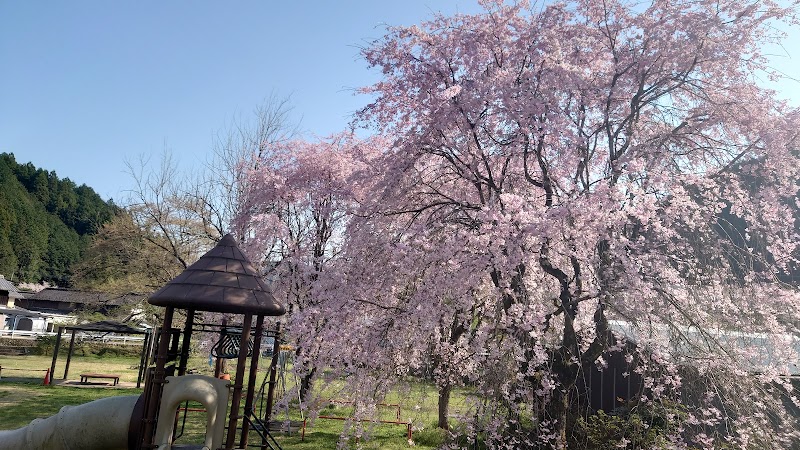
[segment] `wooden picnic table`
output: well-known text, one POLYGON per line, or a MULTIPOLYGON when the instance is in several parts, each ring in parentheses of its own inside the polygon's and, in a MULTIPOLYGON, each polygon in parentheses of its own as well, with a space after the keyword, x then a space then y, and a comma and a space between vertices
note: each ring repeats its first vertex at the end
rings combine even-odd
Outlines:
POLYGON ((88 378, 105 379, 113 379, 113 385, 115 386, 118 384, 120 376, 115 374, 88 373, 80 374, 81 379, 80 382, 86 384, 84 383, 88 383, 88 378))

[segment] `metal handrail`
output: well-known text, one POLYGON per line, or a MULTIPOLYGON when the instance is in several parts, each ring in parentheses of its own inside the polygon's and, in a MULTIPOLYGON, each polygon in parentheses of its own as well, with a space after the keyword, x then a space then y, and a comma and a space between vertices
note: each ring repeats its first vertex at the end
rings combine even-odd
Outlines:
POLYGON ((257 432, 257 433, 261 438, 263 443, 265 443, 270 450, 283 450, 282 448, 269 431, 268 425, 255 415, 253 411, 250 411, 243 416, 243 419, 247 421, 251 429, 257 432), (272 445, 270 442, 271 439, 272 445))

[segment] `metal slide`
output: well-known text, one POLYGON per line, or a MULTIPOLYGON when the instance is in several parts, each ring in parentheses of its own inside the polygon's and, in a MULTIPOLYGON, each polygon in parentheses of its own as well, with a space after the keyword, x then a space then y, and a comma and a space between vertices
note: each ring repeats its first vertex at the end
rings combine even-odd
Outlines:
MULTIPOLYGON (((9 431, 0 431, 0 450, 128 450, 129 428, 135 407, 140 395, 110 397, 75 406, 64 406, 57 414, 45 419, 35 419, 25 427, 9 431)), ((207 409, 206 431, 205 440, 201 446, 204 450, 221 447, 227 410, 229 382, 200 375, 188 375, 179 377, 167 377, 161 401, 160 416, 155 432, 155 440, 158 450, 172 450, 172 435, 175 422, 174 413, 182 401, 198 401, 207 409)))
POLYGON ((104 398, 76 406, 64 406, 57 414, 45 419, 35 419, 25 427, 9 431, 0 431, 0 450, 127 450, 128 430, 133 408, 140 395, 104 398))

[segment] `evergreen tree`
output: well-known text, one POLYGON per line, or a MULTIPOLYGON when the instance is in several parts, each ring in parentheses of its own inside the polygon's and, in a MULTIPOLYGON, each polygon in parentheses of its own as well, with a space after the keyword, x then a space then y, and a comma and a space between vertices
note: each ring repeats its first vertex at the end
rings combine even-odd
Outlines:
POLYGON ((32 163, 18 164, 13 154, 0 153, 0 273, 20 281, 37 282, 44 281, 62 286, 68 286, 72 283, 70 267, 80 260, 92 236, 120 210, 113 202, 106 202, 91 188, 85 185, 78 186, 68 178, 60 179, 55 172, 37 168, 32 163))

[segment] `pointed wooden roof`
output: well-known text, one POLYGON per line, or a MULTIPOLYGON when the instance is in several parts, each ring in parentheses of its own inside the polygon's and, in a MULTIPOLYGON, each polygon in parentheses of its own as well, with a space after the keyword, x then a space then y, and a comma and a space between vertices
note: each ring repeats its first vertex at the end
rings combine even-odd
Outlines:
POLYGON ((286 309, 273 297, 270 290, 249 261, 239 249, 233 236, 228 234, 219 241, 217 245, 179 275, 156 292, 147 301, 156 306, 170 306, 183 309, 240 314, 248 313, 275 316, 284 314, 286 309))

